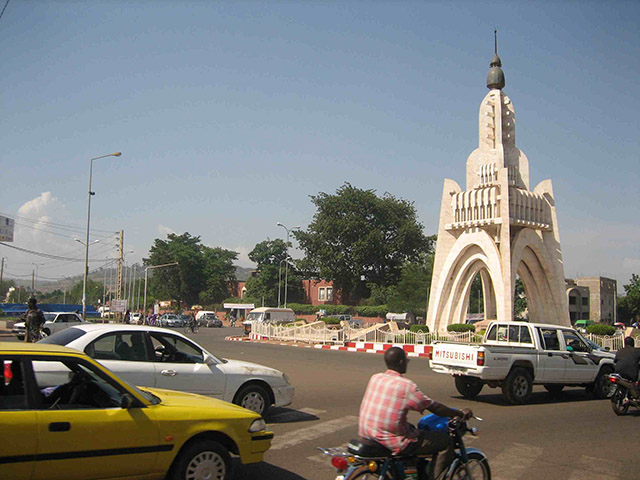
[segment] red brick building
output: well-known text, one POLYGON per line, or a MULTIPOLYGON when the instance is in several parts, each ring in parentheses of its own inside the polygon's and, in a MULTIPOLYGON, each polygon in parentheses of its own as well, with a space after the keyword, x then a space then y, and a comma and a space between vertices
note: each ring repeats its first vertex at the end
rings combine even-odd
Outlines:
MULTIPOLYGON (((306 279, 301 282, 305 293, 305 299, 304 303, 315 305, 319 305, 332 304, 337 305, 341 304, 341 297, 339 293, 335 291, 332 281, 320 280, 306 279)), ((238 298, 243 298, 246 292, 246 281, 238 281, 233 284, 231 294, 238 298)))

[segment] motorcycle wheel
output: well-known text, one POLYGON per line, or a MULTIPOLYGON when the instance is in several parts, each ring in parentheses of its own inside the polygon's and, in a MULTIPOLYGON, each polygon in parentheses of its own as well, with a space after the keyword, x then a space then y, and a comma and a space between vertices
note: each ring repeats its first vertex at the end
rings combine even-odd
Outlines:
POLYGON ((458 463, 451 474, 448 478, 450 480, 491 480, 491 473, 489 465, 485 457, 481 453, 473 452, 468 455, 468 473, 464 463, 458 463))
POLYGON ((629 408, 629 400, 628 402, 626 391, 624 391, 617 387, 611 398, 611 404, 613 412, 618 416, 626 414, 629 408), (625 399, 627 400, 625 403, 625 399))

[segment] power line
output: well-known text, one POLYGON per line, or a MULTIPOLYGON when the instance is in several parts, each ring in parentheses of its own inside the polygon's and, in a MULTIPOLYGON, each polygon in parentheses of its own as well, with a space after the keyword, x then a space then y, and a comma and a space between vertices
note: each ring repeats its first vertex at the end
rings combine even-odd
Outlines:
POLYGON ((0 17, 1 19, 8 5, 10 0, 7 0, 4 7, 0 13, 0 17))
MULTIPOLYGON (((0 215, 8 217, 16 220, 20 220, 37 224, 49 226, 53 228, 75 232, 79 234, 86 232, 86 228, 72 225, 68 225, 49 221, 16 215, 0 212, 0 215)), ((118 233, 110 230, 92 229, 89 231, 95 236, 102 236, 106 238, 111 235, 115 235, 118 233), (96 232, 102 233, 100 235, 96 232)))
MULTIPOLYGON (((73 262, 82 262, 85 260, 81 258, 75 258, 65 257, 39 252, 34 251, 18 247, 6 244, 7 243, 0 242, 0 245, 20 251, 31 254, 41 257, 55 260, 59 260, 73 262)), ((90 260, 93 261, 102 261, 100 260, 90 260)))

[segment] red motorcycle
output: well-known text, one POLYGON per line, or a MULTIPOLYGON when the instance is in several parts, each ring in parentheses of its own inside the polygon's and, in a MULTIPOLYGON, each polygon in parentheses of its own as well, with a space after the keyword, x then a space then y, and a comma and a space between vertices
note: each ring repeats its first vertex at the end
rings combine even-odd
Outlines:
POLYGON ((611 403, 613 411, 617 415, 622 415, 626 414, 630 406, 640 408, 640 387, 638 383, 627 379, 617 374, 611 374, 607 377, 611 383, 616 386, 611 398, 611 403))

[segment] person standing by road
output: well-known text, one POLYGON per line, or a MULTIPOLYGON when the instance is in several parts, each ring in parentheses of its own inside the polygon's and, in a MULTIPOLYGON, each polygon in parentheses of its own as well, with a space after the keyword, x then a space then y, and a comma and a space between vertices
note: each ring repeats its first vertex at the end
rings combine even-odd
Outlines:
POLYGON ((45 322, 46 320, 42 311, 37 306, 37 301, 35 297, 31 297, 28 301, 28 309, 25 316, 25 342, 30 343, 34 343, 40 339, 40 330, 45 322))
POLYGON ((404 350, 398 347, 392 347, 385 352, 384 357, 387 369, 384 373, 374 374, 370 379, 361 404, 359 418, 359 436, 366 443, 374 442, 383 445, 397 455, 421 455, 434 454, 434 459, 429 464, 429 479, 437 479, 446 470, 453 459, 454 444, 448 432, 418 430, 407 421, 408 410, 412 410, 422 413, 425 409, 443 417, 459 417, 466 420, 474 415, 470 409, 457 410, 436 402, 424 394, 413 381, 402 376, 407 371, 408 359, 404 350), (443 450, 445 454, 437 454, 443 450))

